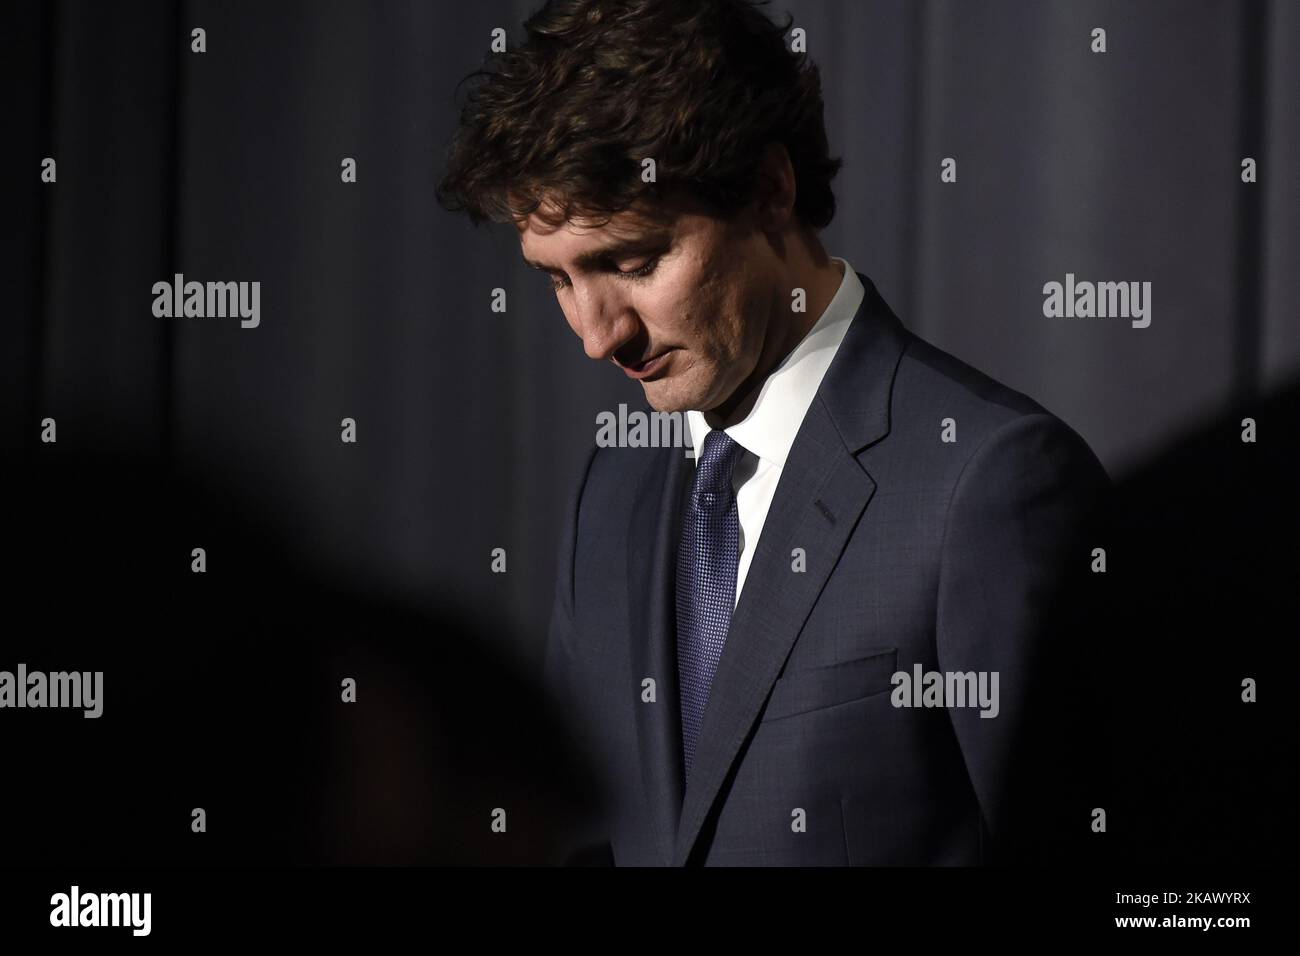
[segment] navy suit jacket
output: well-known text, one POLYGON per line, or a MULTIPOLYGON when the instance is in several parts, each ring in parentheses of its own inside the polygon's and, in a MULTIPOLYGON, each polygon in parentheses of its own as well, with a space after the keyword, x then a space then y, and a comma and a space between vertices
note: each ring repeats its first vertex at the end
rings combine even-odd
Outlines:
POLYGON ((866 294, 798 431, 761 532, 711 689, 688 787, 684 786, 675 640, 674 567, 682 504, 695 467, 679 447, 594 449, 566 517, 546 659, 546 684, 599 773, 599 807, 570 838, 573 849, 598 848, 616 865, 798 865, 967 864, 1060 859, 1090 837, 1091 810, 1099 804, 1088 747, 1100 744, 1084 663, 1090 658, 1077 615, 1088 599, 1092 519, 1109 479, 1081 437, 1040 406, 905 330, 867 278, 859 273, 866 294), (895 707, 893 675, 919 664, 926 672, 999 672, 999 713, 988 719, 976 707, 895 707), (952 419, 956 441, 943 441, 944 419, 952 419))

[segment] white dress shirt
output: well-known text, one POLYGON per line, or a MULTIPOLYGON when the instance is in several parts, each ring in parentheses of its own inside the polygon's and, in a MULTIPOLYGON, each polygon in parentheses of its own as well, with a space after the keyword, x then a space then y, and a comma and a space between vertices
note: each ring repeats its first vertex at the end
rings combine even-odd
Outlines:
MULTIPOLYGON (((765 380, 754 403, 744 418, 722 430, 745 450, 736 463, 733 478, 740 528, 740 546, 735 597, 737 603, 782 471, 798 431, 825 374, 865 294, 855 270, 846 260, 831 256, 832 261, 842 264, 843 275, 839 288, 815 325, 765 380)), ((690 410, 685 414, 697 463, 706 437, 712 429, 703 412, 690 410)))

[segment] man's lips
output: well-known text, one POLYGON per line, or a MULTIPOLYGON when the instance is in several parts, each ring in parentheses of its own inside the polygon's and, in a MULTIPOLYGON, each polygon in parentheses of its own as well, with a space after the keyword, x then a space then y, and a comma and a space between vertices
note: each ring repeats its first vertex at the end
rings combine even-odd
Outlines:
POLYGON ((629 366, 619 363, 627 376, 637 380, 644 379, 654 374, 661 369, 668 355, 675 350, 669 349, 638 364, 629 366))

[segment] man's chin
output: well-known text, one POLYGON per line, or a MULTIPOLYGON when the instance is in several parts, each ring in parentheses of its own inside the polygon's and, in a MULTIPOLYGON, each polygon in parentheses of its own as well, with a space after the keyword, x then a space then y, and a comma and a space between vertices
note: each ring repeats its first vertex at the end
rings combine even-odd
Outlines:
POLYGON ((684 412, 695 407, 688 396, 684 395, 677 389, 664 380, 650 382, 641 382, 647 402, 654 411, 667 413, 674 412, 684 412))

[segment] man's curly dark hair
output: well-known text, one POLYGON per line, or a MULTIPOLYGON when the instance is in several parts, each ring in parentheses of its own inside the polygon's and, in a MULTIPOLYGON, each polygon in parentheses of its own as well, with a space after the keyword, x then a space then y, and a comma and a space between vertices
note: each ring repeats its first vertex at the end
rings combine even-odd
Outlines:
POLYGON ((461 82, 476 81, 463 109, 437 196, 444 209, 467 212, 473 223, 523 221, 548 198, 563 212, 556 223, 576 217, 603 220, 634 205, 652 212, 672 193, 683 190, 717 215, 728 218, 755 198, 755 169, 768 143, 781 142, 790 156, 796 179, 796 211, 802 224, 816 230, 830 224, 836 207, 831 182, 843 162, 828 155, 819 69, 805 54, 791 52, 784 38, 794 19, 778 25, 752 0, 552 0, 525 21, 526 43, 490 57, 461 82), (642 182, 642 159, 654 158, 657 182, 642 182))

